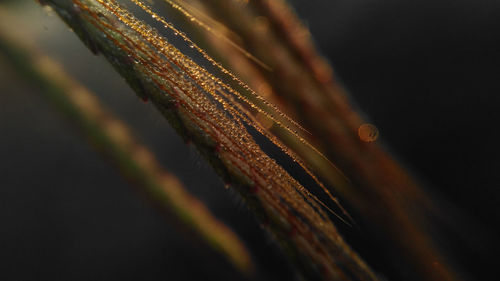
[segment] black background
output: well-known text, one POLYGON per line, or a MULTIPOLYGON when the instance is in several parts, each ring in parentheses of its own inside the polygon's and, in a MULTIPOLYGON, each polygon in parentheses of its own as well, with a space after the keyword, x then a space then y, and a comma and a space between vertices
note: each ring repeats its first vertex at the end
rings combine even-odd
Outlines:
MULTIPOLYGON (((455 259, 458 268, 472 280, 495 280, 497 236, 495 228, 499 223, 499 167, 500 149, 498 145, 500 90, 499 78, 500 68, 500 1, 392 0, 296 0, 292 2, 309 27, 322 54, 331 61, 339 78, 371 122, 377 126, 386 145, 431 192, 456 228, 444 227, 441 236, 442 247, 455 259)), ((0 280, 230 280, 241 279, 222 258, 212 255, 164 220, 111 166, 100 158, 38 93, 36 88, 29 85, 13 72, 0 56, 0 280)), ((196 152, 181 141, 149 104, 143 105, 101 58, 92 56, 75 37, 53 16, 44 12, 30 0, 27 5, 17 9, 25 27, 19 26, 19 32, 25 32, 35 39, 44 50, 63 63, 69 72, 102 97, 105 103, 132 126, 143 141, 154 150, 163 164, 180 178, 193 193, 205 200, 213 212, 235 229, 252 249, 256 259, 261 261, 259 279, 290 280, 289 270, 272 242, 262 234, 236 196, 225 189, 196 152)), ((363 249, 369 264, 376 264, 376 253, 363 249)))

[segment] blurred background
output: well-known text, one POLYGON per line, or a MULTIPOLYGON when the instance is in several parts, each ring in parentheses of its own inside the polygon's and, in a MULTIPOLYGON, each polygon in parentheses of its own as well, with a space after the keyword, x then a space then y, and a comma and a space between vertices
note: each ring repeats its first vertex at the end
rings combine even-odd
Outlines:
MULTIPOLYGON (((332 63, 338 77, 370 122, 376 125, 386 146, 420 181, 440 204, 449 224, 443 226, 440 236, 441 245, 454 259, 457 267, 472 280, 495 280, 498 227, 500 221, 499 130, 500 82, 500 1, 399 0, 290 0, 309 28, 321 53, 332 63)), ((223 258, 201 249, 199 243, 182 233, 161 214, 108 163, 102 159, 40 94, 37 88, 30 85, 10 67, 0 54, 0 261, 0 280, 237 280, 244 279, 223 258)), ((0 24, 12 28, 36 41, 39 48, 64 65, 66 71, 99 96, 105 105, 131 126, 139 139, 152 149, 162 164, 181 179, 187 188, 206 203, 215 214, 235 230, 252 250, 252 254, 259 262, 257 280, 290 280, 293 276, 276 246, 261 230, 235 194, 224 186, 194 149, 182 141, 150 104, 143 104, 102 57, 92 55, 68 28, 52 13, 45 11, 33 0, 0 1, 12 17, 0 19, 0 24)), ((367 249, 357 249, 354 237, 368 234, 350 230, 345 236, 375 270, 384 276, 383 267, 377 265, 376 254, 367 249)))

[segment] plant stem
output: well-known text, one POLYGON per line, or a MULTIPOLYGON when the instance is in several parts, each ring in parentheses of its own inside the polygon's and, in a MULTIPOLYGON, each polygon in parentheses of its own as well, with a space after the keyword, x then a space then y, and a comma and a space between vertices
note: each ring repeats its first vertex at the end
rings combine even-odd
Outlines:
POLYGON ((251 116, 234 102, 234 95, 239 96, 238 92, 229 93, 226 85, 174 47, 153 29, 116 4, 114 0, 46 0, 92 51, 103 54, 142 99, 150 99, 183 138, 193 143, 221 177, 239 192, 266 228, 271 231, 295 263, 297 271, 310 280, 377 280, 375 274, 343 240, 331 220, 307 190, 262 150, 247 130, 246 125, 255 125, 251 116))
POLYGON ((382 245, 393 244, 398 250, 397 254, 387 253, 395 264, 406 263, 416 280, 458 280, 457 275, 448 264, 443 254, 433 242, 424 216, 435 211, 431 199, 401 165, 374 139, 367 142, 362 139, 359 131, 366 123, 352 105, 346 92, 334 78, 332 69, 317 52, 312 44, 309 31, 303 26, 289 5, 283 0, 253 0, 246 6, 227 0, 206 0, 199 2, 213 17, 237 35, 242 47, 271 68, 271 72, 247 59, 241 53, 220 40, 207 39, 223 56, 234 71, 239 72, 255 89, 264 85, 270 99, 279 101, 285 110, 311 132, 310 141, 328 156, 350 181, 346 182, 330 164, 320 160, 279 128, 275 128, 276 132, 305 159, 308 164, 331 184, 335 191, 353 206, 363 219, 363 224, 371 229, 373 233, 381 233, 380 237, 373 239, 382 245))
MULTIPOLYGON (((9 29, 0 26, 0 54, 23 76, 41 89, 45 97, 53 103, 62 114, 76 126, 86 139, 90 143, 122 173, 125 177, 133 182, 166 213, 184 226, 185 230, 199 238, 210 247, 226 257, 232 264, 242 272, 249 273, 253 267, 250 256, 245 247, 234 232, 213 216, 205 205, 189 193, 175 176, 164 170, 156 160, 153 154, 134 137, 129 128, 103 107, 94 95, 67 75, 59 65, 48 57, 39 53, 27 43, 14 37, 9 29)), ((0 11, 0 15, 4 16, 6 12, 0 11)))

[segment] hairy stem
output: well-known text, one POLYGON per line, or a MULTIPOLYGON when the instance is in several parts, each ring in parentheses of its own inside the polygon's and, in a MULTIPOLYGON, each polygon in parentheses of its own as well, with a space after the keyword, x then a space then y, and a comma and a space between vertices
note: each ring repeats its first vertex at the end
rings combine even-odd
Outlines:
MULTIPOLYGON (((311 280, 377 280, 371 270, 343 240, 329 217, 315 197, 262 150, 245 126, 252 126, 275 144, 281 143, 259 124, 251 114, 235 100, 244 97, 178 50, 156 31, 112 0, 46 0, 93 52, 103 54, 126 80, 142 99, 151 100, 183 138, 193 143, 221 177, 239 192, 266 228, 270 230, 281 244, 302 275, 311 280)), ((162 22, 169 29, 178 34, 179 32, 162 22)))

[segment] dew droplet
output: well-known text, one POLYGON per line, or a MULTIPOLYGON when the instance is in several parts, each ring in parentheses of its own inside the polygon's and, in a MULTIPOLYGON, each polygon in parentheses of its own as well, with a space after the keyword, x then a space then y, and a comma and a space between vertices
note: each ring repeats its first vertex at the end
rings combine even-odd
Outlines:
POLYGON ((379 135, 379 132, 376 126, 372 124, 366 123, 361 125, 358 129, 358 135, 361 140, 365 142, 372 142, 376 141, 379 135))

